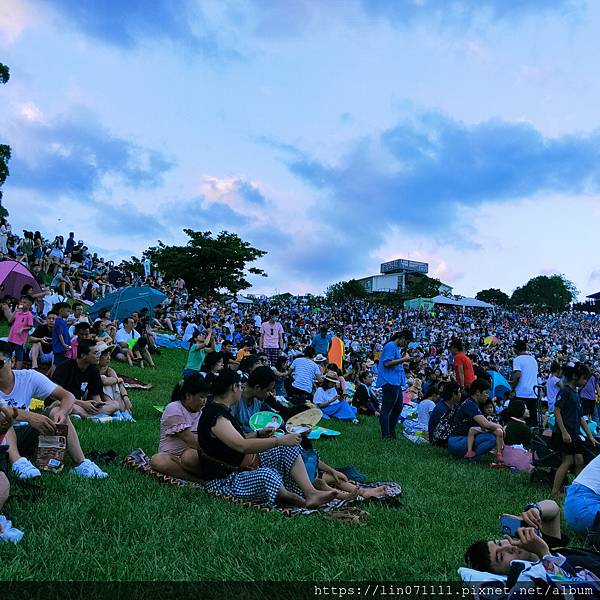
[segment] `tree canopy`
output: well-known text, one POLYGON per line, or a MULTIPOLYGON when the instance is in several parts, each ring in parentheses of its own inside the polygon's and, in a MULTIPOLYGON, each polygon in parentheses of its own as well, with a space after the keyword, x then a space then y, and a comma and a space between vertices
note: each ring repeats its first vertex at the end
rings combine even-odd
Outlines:
POLYGON ((352 280, 339 282, 328 287, 326 291, 326 297, 329 302, 341 302, 349 299, 364 298, 368 296, 368 294, 364 286, 358 281, 354 279, 350 279, 352 280))
POLYGON ((442 283, 439 279, 430 277, 426 275, 423 275, 408 282, 407 287, 407 292, 408 298, 415 298, 419 297, 426 298, 431 298, 440 294, 440 287, 442 283))
MULTIPOLYGON (((246 266, 267 253, 253 247, 236 234, 222 231, 215 238, 211 231, 201 232, 190 229, 184 229, 184 233, 190 238, 185 246, 167 245, 161 242, 142 253, 168 278, 183 278, 189 291, 195 294, 205 296, 225 292, 235 294, 252 286, 246 277, 250 274, 268 277, 262 269, 246 266)), ((123 261, 122 266, 140 274, 144 272, 142 262, 133 256, 130 261, 123 261)))
POLYGON ((479 300, 493 304, 499 306, 507 306, 510 302, 510 297, 504 292, 499 289, 495 288, 490 288, 488 289, 482 290, 476 294, 475 298, 479 300))
POLYGON ((563 275, 541 275, 531 279, 523 286, 516 288, 512 295, 511 300, 512 304, 518 306, 522 306, 526 305, 538 308, 549 309, 553 311, 562 311, 567 309, 571 303, 576 299, 578 292, 574 284, 563 275))

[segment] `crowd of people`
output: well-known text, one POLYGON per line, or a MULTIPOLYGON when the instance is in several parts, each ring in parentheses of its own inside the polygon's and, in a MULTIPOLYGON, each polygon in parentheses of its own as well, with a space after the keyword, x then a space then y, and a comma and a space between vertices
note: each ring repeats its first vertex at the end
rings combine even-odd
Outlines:
MULTIPOLYGON (((92 252, 70 232, 66 242, 58 235, 51 243, 35 231, 16 236, 5 220, 0 221, 0 256, 27 264, 42 291, 25 284, 18 298, 3 295, 1 309, 10 329, 7 341, 0 342, 0 432, 10 470, 22 480, 42 475, 33 462, 40 435, 51 434, 60 423, 68 426, 67 449, 77 474, 91 478, 108 476, 84 455, 72 419, 111 416, 133 421, 135 412, 123 380, 111 366, 111 360, 152 368, 164 334, 177 337, 189 350, 183 373, 172 374, 177 383, 162 416, 158 449, 151 462, 154 469, 177 478, 205 482, 210 489, 259 502, 318 507, 336 497, 385 495, 386 489, 357 488, 346 476, 314 457, 308 435, 285 430, 287 420, 316 406, 324 419, 339 419, 358 424, 365 418, 377 418, 381 437, 393 443, 404 420, 403 430, 411 429, 406 409, 417 417, 412 427, 429 443, 447 447, 449 455, 473 461, 493 451, 495 462, 503 463, 505 448, 520 445, 528 449, 532 428, 552 430, 550 444, 562 456, 551 491, 559 498, 571 468, 579 475, 566 497, 569 502, 588 493, 580 487, 595 478, 583 477, 583 444, 594 447, 600 395, 600 317, 583 313, 536 313, 530 310, 462 310, 440 306, 433 311, 402 310, 363 300, 329 303, 320 298, 288 296, 249 302, 235 298, 225 301, 190 294, 181 278, 170 281, 145 259, 144 274, 131 273, 92 252), (153 313, 145 307, 116 322, 106 308, 91 320, 85 308, 113 291, 131 285, 151 285, 168 297, 153 313), (285 433, 275 436, 272 426, 255 431, 249 421, 261 410, 281 415, 285 433), (44 413, 29 411, 32 397, 44 400, 44 413), (497 387, 496 375, 506 381, 504 388, 497 387)), ((0 508, 8 496, 8 479, 0 471, 0 508)))

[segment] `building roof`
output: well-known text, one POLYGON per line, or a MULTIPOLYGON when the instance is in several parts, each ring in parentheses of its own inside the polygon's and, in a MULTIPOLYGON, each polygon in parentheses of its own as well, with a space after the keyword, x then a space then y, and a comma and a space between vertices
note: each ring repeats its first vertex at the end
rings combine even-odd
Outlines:
POLYGON ((600 292, 598 292, 587 296, 587 298, 594 299, 600 299, 600 292))

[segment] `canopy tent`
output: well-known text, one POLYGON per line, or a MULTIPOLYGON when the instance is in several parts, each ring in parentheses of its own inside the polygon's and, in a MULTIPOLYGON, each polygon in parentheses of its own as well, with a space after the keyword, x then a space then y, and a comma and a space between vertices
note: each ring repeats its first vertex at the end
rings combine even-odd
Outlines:
POLYGON ((431 299, 419 297, 414 299, 404 301, 404 309, 411 310, 430 310, 434 308, 434 303, 431 299))
POLYGON ((436 304, 445 305, 457 306, 461 306, 461 304, 457 301, 452 298, 449 298, 445 296, 441 295, 437 295, 430 300, 436 304))
POLYGON ((121 289, 104 297, 93 305, 88 312, 92 318, 96 318, 102 309, 108 309, 111 314, 111 318, 121 320, 129 316, 134 312, 138 312, 144 308, 148 308, 152 315, 153 309, 165 300, 167 296, 158 290, 147 286, 136 287, 130 286, 121 289))
POLYGON ((33 293, 37 293, 41 292, 41 288, 33 275, 25 265, 17 261, 11 260, 5 260, 0 262, 0 297, 10 296, 15 298, 19 298, 25 285, 31 285, 33 289, 33 293))
POLYGON ((238 296, 235 298, 231 298, 225 301, 226 304, 230 304, 234 302, 234 301, 238 304, 253 304, 252 300, 243 296, 238 296))
POLYGON ((457 302, 461 306, 471 308, 496 308, 492 304, 479 300, 475 298, 463 298, 457 302))
POLYGON ((510 384, 507 381, 499 372, 491 370, 487 371, 491 378, 491 395, 495 396, 503 400, 508 392, 510 392, 511 388, 510 384))

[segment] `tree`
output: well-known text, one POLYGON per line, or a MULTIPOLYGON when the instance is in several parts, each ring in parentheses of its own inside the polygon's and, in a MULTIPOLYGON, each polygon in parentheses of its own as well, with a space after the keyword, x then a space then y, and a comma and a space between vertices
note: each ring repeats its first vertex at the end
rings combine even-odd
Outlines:
POLYGON ((132 255, 131 260, 125 260, 121 261, 120 266, 123 272, 132 272, 137 275, 144 276, 144 269, 142 261, 136 257, 132 255))
MULTIPOLYGON (((4 144, 0 144, 0 188, 1 188, 9 174, 8 166, 8 162, 11 156, 11 150, 9 146, 4 144)), ((7 83, 10 77, 9 68, 0 62, 0 83, 3 84, 7 83)), ((8 216, 8 212, 2 205, 2 193, 0 190, 0 217, 4 217, 8 216)))
POLYGON ((432 278, 426 275, 424 275, 410 280, 407 285, 408 298, 414 298, 418 297, 429 298, 439 295, 440 293, 439 289, 442 284, 440 280, 436 278, 432 278))
POLYGON ((567 309, 571 303, 576 299, 578 292, 574 284, 561 274, 549 276, 541 275, 531 279, 524 286, 516 288, 511 297, 511 302, 517 306, 529 305, 538 308, 549 309, 553 311, 562 311, 567 309))
POLYGON ((364 298, 368 296, 368 293, 363 285, 359 281, 352 279, 348 281, 339 282, 328 287, 326 291, 326 297, 329 302, 341 302, 349 299, 364 298))
POLYGON ((495 288, 490 288, 488 289, 482 290, 476 294, 475 298, 479 300, 493 304, 499 306, 507 306, 510 302, 510 297, 504 292, 499 289, 495 288))
MULTIPOLYGON (((184 232, 190 238, 185 246, 165 245, 162 241, 142 253, 169 278, 183 278, 186 282, 187 289, 197 295, 208 296, 224 291, 235 294, 252 286, 246 278, 248 273, 268 277, 264 270, 254 267, 247 268, 247 264, 253 262, 267 253, 255 248, 236 234, 222 231, 215 238, 210 231, 200 232, 184 228, 184 232)), ((134 259, 130 262, 136 267, 134 259)))

